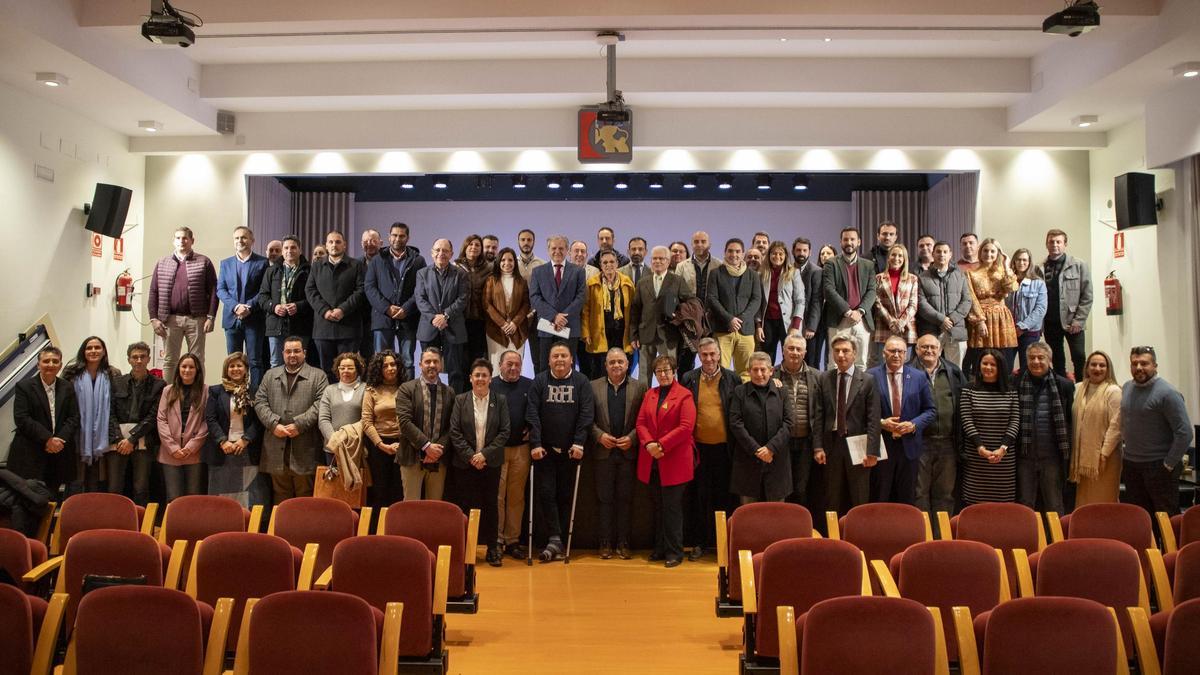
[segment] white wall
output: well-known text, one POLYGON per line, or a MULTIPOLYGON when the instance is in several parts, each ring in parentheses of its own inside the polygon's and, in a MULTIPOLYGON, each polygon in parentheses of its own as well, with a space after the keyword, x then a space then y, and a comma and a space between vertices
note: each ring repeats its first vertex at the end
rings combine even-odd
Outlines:
MULTIPOLYGON (((1200 418, 1200 384, 1197 377, 1197 338, 1193 329, 1197 298, 1192 284, 1191 241, 1198 234, 1183 229, 1175 171, 1167 169, 1146 171, 1146 122, 1140 119, 1110 132, 1108 147, 1091 151, 1091 194, 1090 205, 1092 240, 1090 250, 1093 283, 1097 294, 1089 328, 1090 348, 1106 351, 1115 361, 1119 381, 1129 380, 1128 353, 1133 345, 1151 345, 1156 348, 1161 375, 1173 383, 1184 395, 1194 420, 1200 418), (1155 175, 1155 188, 1165 205, 1158 215, 1158 225, 1125 230, 1125 258, 1113 258, 1113 236, 1115 232, 1114 191, 1113 177, 1131 171, 1147 172, 1155 175), (1124 313, 1119 316, 1105 316, 1102 281, 1110 271, 1115 271, 1124 291, 1124 313)), ((1074 251, 1089 251, 1074 245, 1074 251)))

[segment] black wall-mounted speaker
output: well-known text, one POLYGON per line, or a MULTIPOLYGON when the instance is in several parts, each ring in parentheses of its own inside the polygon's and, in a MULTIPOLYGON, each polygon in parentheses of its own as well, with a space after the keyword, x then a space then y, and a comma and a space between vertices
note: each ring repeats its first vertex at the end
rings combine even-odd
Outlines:
POLYGON ((1126 173, 1115 178, 1115 211, 1118 230, 1139 226, 1157 224, 1156 201, 1154 175, 1146 173, 1126 173))
POLYGON ((85 226, 87 230, 118 239, 122 234, 132 195, 132 190, 123 187, 109 184, 97 183, 94 196, 85 226))

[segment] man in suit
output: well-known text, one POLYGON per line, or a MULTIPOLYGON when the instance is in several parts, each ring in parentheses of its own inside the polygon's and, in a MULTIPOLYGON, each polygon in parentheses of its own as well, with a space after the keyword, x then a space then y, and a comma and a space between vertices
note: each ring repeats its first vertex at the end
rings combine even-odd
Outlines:
POLYGON ((400 467, 404 501, 426 500, 442 500, 444 492, 446 470, 452 449, 450 431, 456 393, 439 379, 444 366, 442 356, 436 347, 423 347, 420 359, 420 377, 400 385, 396 394, 396 414, 401 436, 395 460, 400 467))
POLYGON ((434 264, 418 270, 415 294, 415 305, 420 314, 416 335, 423 353, 432 346, 438 348, 445 366, 448 370, 449 384, 455 392, 462 392, 465 388, 462 364, 464 345, 467 340, 465 316, 470 290, 467 272, 458 266, 450 264, 453 248, 450 240, 442 238, 435 241, 431 248, 431 257, 434 264))
POLYGON ((725 263, 711 272, 707 285, 706 305, 709 311, 712 331, 720 346, 723 367, 734 369, 744 382, 749 379, 748 368, 750 355, 754 350, 756 338, 762 339, 762 322, 763 285, 757 273, 749 269, 744 260, 744 244, 739 238, 731 238, 725 244, 725 263))
MULTIPOLYGON (((822 270, 822 280, 825 314, 829 344, 836 337, 847 337, 854 342, 858 368, 865 369, 868 349, 874 329, 872 308, 876 300, 876 282, 873 262, 858 255, 860 236, 856 229, 847 227, 841 231, 841 254, 828 261, 822 270)), ((833 361, 831 348, 831 366, 833 361)))
POLYGON ((408 245, 409 229, 406 223, 398 222, 392 224, 389 233, 389 244, 368 262, 364 286, 364 291, 371 308, 371 327, 376 352, 391 349, 400 355, 402 369, 401 380, 406 381, 414 377, 414 354, 419 316, 416 304, 416 283, 418 272, 427 265, 418 248, 408 245))
POLYGON ((80 426, 80 412, 72 385, 57 377, 62 368, 62 351, 55 347, 46 345, 38 354, 38 375, 17 382, 13 410, 13 419, 16 427, 9 451, 7 469, 23 478, 43 481, 53 495, 57 495, 59 487, 75 480, 79 458, 75 445, 75 439, 80 426))
POLYGON ((825 336, 817 336, 816 332, 824 306, 821 282, 821 268, 811 258, 811 241, 804 237, 797 237, 792 243, 792 253, 795 267, 801 275, 807 301, 803 324, 803 335, 806 340, 806 363, 819 370, 821 367, 820 352, 825 340, 825 336))
MULTIPOLYGON (((641 278, 648 272, 648 267, 644 262, 647 251, 647 245, 645 239, 641 237, 634 237, 629 240, 627 247, 628 255, 628 263, 622 265, 618 268, 618 272, 623 274, 631 279, 635 285, 639 283, 641 278)), ((599 254, 596 255, 598 260, 599 254)))
POLYGON ((650 381, 650 365, 659 354, 675 357, 680 341, 679 329, 671 323, 676 307, 690 296, 681 278, 668 270, 670 253, 665 246, 655 246, 651 252, 651 274, 645 275, 637 284, 630 309, 631 345, 638 350, 641 365, 640 380, 648 386, 650 381))
POLYGON ((628 359, 621 348, 613 347, 606 354, 606 376, 591 381, 595 406, 595 413, 590 435, 595 455, 596 487, 599 504, 600 559, 611 559, 615 541, 617 557, 626 560, 631 558, 629 543, 632 524, 632 494, 638 448, 636 425, 638 412, 647 389, 646 383, 628 378, 628 359))
POLYGON ((824 409, 823 450, 814 452, 814 460, 819 464, 826 465, 826 486, 827 510, 843 515, 851 507, 867 503, 869 496, 869 473, 878 461, 880 454, 880 405, 878 388, 863 370, 854 366, 858 358, 855 342, 846 336, 836 336, 831 342, 830 347, 835 367, 823 372, 820 386, 824 409), (853 464, 847 438, 865 435, 866 455, 861 464, 853 464))
POLYGON ((783 357, 780 364, 775 368, 773 376, 788 395, 792 413, 792 421, 789 437, 789 448, 791 457, 792 489, 789 500, 804 506, 815 512, 819 512, 820 506, 810 499, 808 489, 814 452, 823 449, 821 431, 824 417, 823 402, 819 389, 820 371, 807 365, 805 361, 807 342, 800 334, 792 333, 787 336, 782 345, 783 357))
POLYGON ((450 436, 453 447, 452 467, 455 474, 455 492, 458 504, 466 514, 472 509, 479 509, 481 513, 479 537, 487 546, 486 562, 497 568, 502 565, 502 549, 497 541, 498 523, 497 505, 501 471, 505 458, 505 449, 510 432, 510 418, 505 395, 494 395, 491 390, 492 370, 491 361, 478 358, 472 365, 470 375, 471 391, 460 394, 455 398, 450 427, 450 436))
POLYGON ((729 408, 729 429, 732 440, 733 465, 731 479, 731 489, 738 494, 743 505, 763 501, 782 502, 793 491, 790 446, 789 440, 792 426, 792 406, 790 398, 777 381, 772 378, 772 358, 764 352, 754 352, 750 358, 750 379, 735 390, 729 408))
POLYGON ((318 404, 329 381, 324 373, 306 363, 305 341, 298 336, 290 336, 283 341, 283 365, 267 371, 254 399, 255 412, 264 429, 259 471, 271 475, 274 502, 276 506, 291 497, 312 496, 317 460, 323 446, 318 427, 318 404))
POLYGON ((331 231, 326 236, 326 258, 312 262, 305 291, 314 315, 313 335, 322 369, 326 371, 331 382, 336 381, 335 362, 336 354, 357 351, 362 327, 360 312, 366 311, 366 299, 363 291, 364 269, 362 261, 347 255, 345 238, 341 232, 331 231))
POLYGON ((684 373, 679 382, 691 392, 697 408, 697 420, 693 432, 699 464, 692 482, 688 484, 684 497, 685 508, 684 543, 692 548, 688 558, 694 561, 702 556, 705 547, 715 547, 715 534, 712 526, 714 512, 719 511, 732 513, 738 502, 730 493, 731 454, 727 420, 727 414, 734 391, 741 381, 737 374, 721 365, 720 345, 713 337, 705 337, 697 342, 697 354, 701 363, 700 367, 684 373))
POLYGON ((938 511, 953 512, 955 504, 954 491, 957 475, 957 454, 961 444, 958 408, 960 393, 967 384, 965 376, 957 365, 942 357, 941 344, 937 336, 928 333, 919 337, 916 346, 916 354, 911 364, 927 377, 935 409, 935 418, 926 425, 922 434, 922 447, 917 474, 914 505, 932 514, 938 511))
POLYGON ((244 352, 250 365, 251 387, 257 387, 267 367, 267 359, 265 353, 264 316, 256 301, 268 263, 268 259, 252 251, 254 237, 250 227, 240 226, 234 230, 234 255, 220 261, 216 293, 223 306, 222 325, 226 335, 227 353, 244 352))
POLYGON ((927 378, 917 369, 904 364, 908 345, 903 337, 892 336, 884 343, 883 352, 884 363, 869 370, 875 381, 880 396, 882 439, 888 452, 888 459, 879 461, 871 476, 872 501, 915 504, 915 485, 923 447, 922 442, 924 429, 936 420, 937 412, 927 378))
POLYGON ((543 358, 535 364, 534 370, 539 373, 547 369, 550 345, 564 340, 569 348, 572 362, 576 360, 578 339, 581 335, 581 315, 586 289, 586 276, 583 268, 566 261, 568 243, 564 236, 555 235, 546 240, 550 262, 534 268, 530 284, 530 303, 536 315, 535 328, 543 319, 553 325, 556 330, 568 330, 568 335, 564 337, 540 330, 536 332, 538 353, 543 358))

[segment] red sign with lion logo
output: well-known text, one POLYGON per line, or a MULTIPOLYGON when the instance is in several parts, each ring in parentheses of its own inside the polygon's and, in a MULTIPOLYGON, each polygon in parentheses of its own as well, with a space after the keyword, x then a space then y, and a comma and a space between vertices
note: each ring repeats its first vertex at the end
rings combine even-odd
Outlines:
POLYGON ((630 163, 632 159, 633 140, 631 112, 627 109, 616 114, 598 107, 586 107, 580 109, 578 115, 578 162, 583 163, 630 163), (610 119, 617 116, 624 119, 610 119))

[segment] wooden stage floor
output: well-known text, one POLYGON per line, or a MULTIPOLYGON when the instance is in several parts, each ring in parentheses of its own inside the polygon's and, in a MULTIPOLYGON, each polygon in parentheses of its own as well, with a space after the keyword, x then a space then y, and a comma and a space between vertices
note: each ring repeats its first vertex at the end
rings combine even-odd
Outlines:
POLYGON ((737 672, 742 620, 715 618, 716 566, 713 555, 670 569, 646 561, 647 552, 639 552, 633 560, 600 560, 593 550, 573 555, 570 565, 559 562, 529 566, 507 557, 502 568, 489 567, 479 556, 480 612, 475 615, 449 614, 447 636, 451 674, 515 673, 544 675, 573 673, 674 673, 730 675, 737 672))

